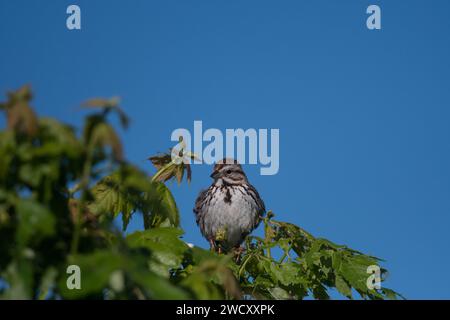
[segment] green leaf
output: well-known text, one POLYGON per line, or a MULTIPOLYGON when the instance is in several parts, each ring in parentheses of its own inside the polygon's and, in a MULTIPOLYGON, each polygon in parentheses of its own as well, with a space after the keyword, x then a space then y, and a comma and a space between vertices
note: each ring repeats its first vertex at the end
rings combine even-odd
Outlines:
POLYGON ((273 263, 269 263, 270 267, 268 271, 266 268, 266 272, 270 272, 272 279, 276 280, 279 283, 283 285, 288 286, 298 283, 301 279, 299 273, 300 267, 295 263, 285 263, 281 264, 273 263))
POLYGON ((152 187, 146 195, 146 199, 148 202, 147 213, 151 213, 150 214, 149 224, 145 228, 154 228, 162 225, 167 222, 169 226, 178 227, 180 222, 179 219, 179 212, 176 204, 171 192, 163 183, 154 181, 152 183, 152 187))
POLYGON ((89 210, 98 215, 105 214, 109 214, 115 217, 122 212, 123 230, 125 230, 133 213, 134 212, 148 206, 145 202, 144 193, 151 189, 151 184, 144 174, 137 169, 131 166, 125 166, 112 174, 103 178, 92 188, 91 192, 94 197, 94 201, 88 204, 89 210))
POLYGON ((137 283, 148 293, 149 297, 154 299, 175 300, 183 300, 190 299, 191 297, 186 290, 174 285, 165 279, 153 273, 149 272, 134 272, 129 275, 137 283))
POLYGON ((16 147, 16 143, 13 132, 9 131, 0 132, 0 183, 12 183, 8 178, 11 173, 12 166, 12 162, 15 156, 16 147))
POLYGON ((174 199, 169 189, 163 183, 155 182, 151 182, 144 173, 132 166, 124 166, 116 172, 102 179, 93 187, 92 191, 95 201, 89 204, 89 209, 96 214, 111 214, 115 217, 122 212, 123 228, 125 231, 132 214, 137 211, 142 212, 147 218, 146 229, 161 226, 168 226, 179 227, 179 213, 174 199))
POLYGON ((176 268, 180 266, 183 259, 184 253, 188 250, 188 246, 182 241, 179 238, 183 232, 175 228, 154 228, 148 230, 135 232, 127 236, 126 240, 131 248, 146 248, 150 250, 154 259, 161 265, 164 267, 164 276, 168 277, 169 273, 168 272, 170 268, 176 268))
POLYGON ((45 163, 40 163, 34 160, 33 162, 22 165, 19 170, 19 178, 25 183, 30 186, 34 188, 38 188, 46 183, 54 182, 58 180, 60 172, 59 169, 59 163, 56 161, 49 161, 45 163))
POLYGON ((332 267, 335 271, 335 272, 340 270, 341 265, 342 261, 342 256, 341 252, 337 251, 332 254, 332 267))
POLYGON ((25 258, 23 258, 16 260, 12 261, 8 266, 5 271, 0 274, 2 280, 6 282, 9 286, 9 287, 5 294, 1 298, 9 300, 28 300, 33 298, 33 294, 32 290, 33 284, 33 275, 32 262, 25 258))
POLYGON ((403 296, 393 290, 383 287, 381 290, 381 292, 385 295, 387 299, 392 300, 398 300, 399 297, 403 299, 406 299, 403 296))
POLYGON ((130 215, 133 209, 133 205, 125 187, 121 184, 120 178, 117 174, 113 174, 102 179, 92 188, 92 193, 96 201, 89 204, 89 209, 96 214, 112 214, 115 218, 120 213, 126 215, 130 215))
POLYGON ((336 274, 335 279, 335 284, 336 288, 340 293, 349 298, 353 297, 352 296, 352 293, 351 288, 345 279, 344 279, 340 276, 336 274))
POLYGON ((361 255, 356 256, 348 257, 342 260, 341 269, 340 267, 341 274, 348 282, 351 286, 363 292, 367 292, 368 290, 366 282, 369 275, 367 273, 367 267, 371 265, 376 265, 377 261, 370 257, 361 255))
POLYGON ((91 254, 75 256, 71 261, 71 263, 80 267, 81 275, 81 289, 68 290, 66 282, 69 276, 70 275, 63 276, 60 281, 59 285, 60 291, 64 298, 73 299, 78 299, 90 296, 91 295, 102 295, 102 290, 109 286, 110 277, 113 272, 117 270, 121 270, 126 264, 126 262, 121 255, 115 254, 111 251, 98 251, 91 254))
POLYGON ((36 243, 41 239, 53 235, 55 230, 55 219, 53 215, 46 207, 35 201, 30 199, 20 199, 17 204, 17 210, 19 221, 19 225, 16 237, 19 244, 23 245, 29 242, 33 237, 33 242, 36 243))
POLYGON ((273 287, 275 288, 270 288, 269 291, 273 298, 277 300, 285 300, 292 299, 291 295, 290 295, 286 290, 279 287, 273 287))
POLYGON ((206 250, 202 248, 195 246, 192 248, 190 248, 189 252, 190 252, 193 262, 194 265, 198 265, 205 261, 213 259, 218 259, 219 257, 215 254, 209 250, 206 250))
POLYGON ((192 267, 188 275, 181 281, 181 285, 189 289, 193 292, 197 299, 222 299, 227 295, 236 299, 242 299, 242 294, 238 282, 228 266, 229 261, 228 257, 218 257, 211 259, 207 259, 201 262, 198 266, 192 267))
POLYGON ((185 278, 180 284, 191 291, 194 295, 196 299, 203 300, 215 300, 224 299, 224 295, 220 289, 220 287, 210 282, 210 281, 205 275, 198 273, 194 273, 185 278))
POLYGON ((73 153, 81 149, 81 145, 75 134, 75 130, 73 127, 64 124, 55 119, 47 117, 43 117, 39 119, 40 133, 41 139, 48 141, 52 141, 56 142, 64 148, 68 152, 73 153))
POLYGON ((180 163, 172 161, 172 153, 177 151, 173 149, 168 153, 164 153, 153 156, 148 158, 154 166, 158 171, 152 178, 153 181, 165 182, 175 177, 179 185, 184 177, 186 170, 186 179, 188 183, 191 181, 192 174, 192 170, 190 165, 186 160, 193 159, 198 159, 193 153, 181 151, 181 155, 177 153, 180 158, 181 156, 180 163))
POLYGON ((316 285, 312 288, 313 295, 315 299, 324 300, 329 300, 330 298, 324 285, 320 284, 316 285))
POLYGON ((64 298, 71 299, 80 299, 90 297, 96 297, 100 298, 104 296, 104 289, 109 288, 112 290, 121 291, 124 289, 117 280, 117 276, 120 272, 124 278, 132 280, 129 286, 144 292, 148 298, 161 299, 185 299, 189 297, 183 290, 175 287, 168 281, 156 275, 147 268, 145 261, 141 256, 132 255, 128 257, 117 252, 104 250, 89 254, 72 257, 71 263, 79 266, 81 271, 81 290, 71 290, 67 289, 66 282, 67 277, 62 277, 59 283, 59 289, 64 298))
POLYGON ((55 285, 55 281, 57 276, 57 270, 53 267, 49 267, 45 272, 42 277, 39 290, 39 295, 38 300, 43 300, 47 298, 54 285, 55 285))

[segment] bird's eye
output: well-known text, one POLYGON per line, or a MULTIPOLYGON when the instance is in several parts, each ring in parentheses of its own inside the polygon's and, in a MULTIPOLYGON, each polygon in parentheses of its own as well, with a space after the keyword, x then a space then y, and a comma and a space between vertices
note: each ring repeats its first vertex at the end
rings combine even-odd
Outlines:
POLYGON ((227 170, 226 172, 227 174, 231 174, 231 170, 227 170))

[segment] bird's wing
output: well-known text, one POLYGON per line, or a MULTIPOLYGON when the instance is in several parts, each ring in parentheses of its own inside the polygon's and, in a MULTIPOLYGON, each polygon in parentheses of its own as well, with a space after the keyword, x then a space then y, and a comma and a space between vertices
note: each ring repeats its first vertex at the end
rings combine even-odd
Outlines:
POLYGON ((202 208, 206 199, 207 194, 209 189, 204 189, 206 190, 201 191, 199 195, 196 200, 194 208, 193 207, 193 211, 195 214, 197 219, 197 223, 198 223, 199 215, 202 208))
POLYGON ((257 190, 250 184, 248 186, 248 191, 251 196, 254 200, 257 206, 257 215, 255 221, 254 219, 253 229, 257 228, 259 225, 261 221, 261 217, 265 214, 265 210, 266 211, 264 202, 261 198, 257 190))
POLYGON ((264 215, 265 211, 265 205, 257 190, 250 184, 248 190, 255 201, 257 205, 258 209, 258 214, 260 215, 264 215))

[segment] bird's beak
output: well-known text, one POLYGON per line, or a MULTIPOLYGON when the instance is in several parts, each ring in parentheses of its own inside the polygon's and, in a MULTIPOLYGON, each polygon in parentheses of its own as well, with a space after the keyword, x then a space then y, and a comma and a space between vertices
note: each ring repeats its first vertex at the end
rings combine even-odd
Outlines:
POLYGON ((211 178, 216 179, 219 177, 220 173, 218 171, 214 171, 210 176, 211 178))

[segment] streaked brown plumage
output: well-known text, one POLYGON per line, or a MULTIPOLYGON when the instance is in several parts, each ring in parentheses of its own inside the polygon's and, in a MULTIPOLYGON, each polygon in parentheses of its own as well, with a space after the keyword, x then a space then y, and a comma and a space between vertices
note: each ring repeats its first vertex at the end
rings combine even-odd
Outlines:
POLYGON ((236 160, 230 159, 224 159, 215 165, 211 176, 214 180, 213 184, 207 189, 201 192, 198 197, 195 204, 194 212, 196 216, 196 220, 204 237, 209 241, 212 249, 217 249, 220 251, 227 251, 234 247, 239 247, 247 235, 253 231, 260 223, 260 217, 265 213, 265 206, 257 191, 249 182, 241 166, 236 160))

